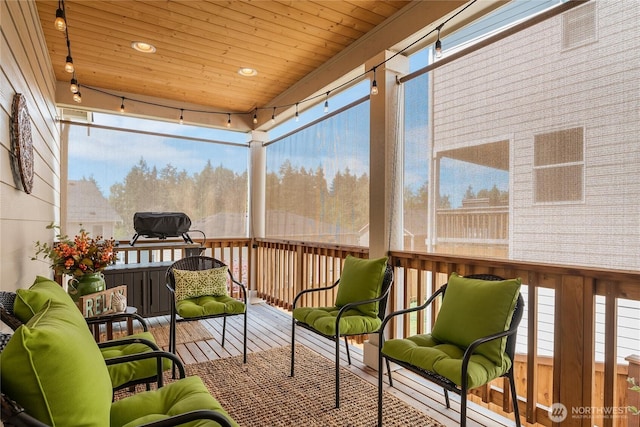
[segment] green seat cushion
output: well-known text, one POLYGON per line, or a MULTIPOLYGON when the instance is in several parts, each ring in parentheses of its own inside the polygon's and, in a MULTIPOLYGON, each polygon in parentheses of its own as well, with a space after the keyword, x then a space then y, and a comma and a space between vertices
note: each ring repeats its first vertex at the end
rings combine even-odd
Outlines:
MULTIPOLYGON (((372 259, 363 259, 348 255, 345 260, 339 281, 339 285, 335 303, 338 308, 350 303, 362 301, 378 298, 380 296, 387 263, 387 257, 372 259)), ((354 307, 365 315, 374 317, 378 315, 378 302, 356 306, 358 307, 354 307)))
MULTIPOLYGON (((329 336, 336 336, 336 319, 340 309, 337 307, 323 307, 317 308, 301 307, 293 310, 292 314, 295 319, 310 326, 317 331, 329 336)), ((377 316, 370 316, 364 315, 358 310, 352 309, 346 311, 341 317, 339 326, 340 330, 340 335, 351 335, 372 333, 378 330, 382 322, 377 316)))
MULTIPOLYGON (((497 281, 465 278, 453 272, 449 279, 441 307, 431 332, 433 337, 440 342, 453 344, 461 348, 466 348, 476 339, 508 330, 520 290, 521 282, 520 278, 497 281)), ((480 345, 475 352, 484 356, 498 366, 504 366, 506 337, 480 345)))
MULTIPOLYGON (((115 389, 132 381, 154 377, 157 373, 157 358, 148 359, 115 364, 107 366, 113 388, 115 389)), ((100 349, 104 360, 116 357, 149 352, 153 350, 145 344, 139 343, 132 343, 115 346, 105 347, 100 349)), ((141 332, 135 334, 129 335, 120 339, 131 339, 135 338, 144 339, 155 343, 153 335, 149 332, 141 332)), ((167 370, 171 368, 171 362, 167 359, 163 359, 163 370, 167 370)))
POLYGON ((79 310, 71 298, 57 282, 41 276, 37 276, 32 286, 28 289, 18 289, 16 292, 16 298, 14 304, 14 315, 24 323, 25 323, 41 310, 48 301, 53 300, 57 301, 70 308, 72 308, 79 312, 79 310))
MULTIPOLYGON (((238 426, 224 410, 216 399, 212 397, 200 378, 196 376, 191 376, 169 384, 157 390, 137 393, 132 396, 114 402, 111 407, 111 427, 132 427, 149 422, 161 420, 176 415, 196 410, 211 410, 221 413, 234 425, 238 426)), ((184 424, 188 426, 218 426, 219 424, 212 421, 184 424)))
POLYGON ((226 296, 205 296, 185 299, 176 303, 176 312, 183 318, 190 318, 203 316, 229 314, 240 314, 245 312, 245 304, 231 297, 226 296))
POLYGON ((26 409, 28 413, 49 426, 108 426, 112 391, 111 381, 103 358, 78 309, 69 310, 68 306, 58 301, 51 300, 25 324, 18 328, 0 356, 0 371, 2 390, 26 409))
MULTIPOLYGON (((385 341, 382 348, 382 353, 392 358, 440 375, 460 386, 462 381, 461 374, 464 350, 452 344, 440 343, 429 334, 412 336, 405 339, 393 339, 385 341)), ((481 354, 473 354, 470 359, 467 374, 468 389, 483 385, 507 372, 511 366, 511 361, 505 356, 503 365, 497 365, 481 354)))
POLYGON ((176 301, 181 301, 185 299, 208 295, 213 296, 223 296, 227 295, 227 283, 228 279, 227 266, 203 270, 188 270, 172 269, 175 281, 175 297, 176 301))

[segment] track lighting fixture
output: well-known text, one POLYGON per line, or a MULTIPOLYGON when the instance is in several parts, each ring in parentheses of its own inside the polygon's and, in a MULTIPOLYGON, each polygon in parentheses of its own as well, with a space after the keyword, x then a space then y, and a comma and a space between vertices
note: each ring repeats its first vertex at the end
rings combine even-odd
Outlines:
POLYGON ((184 123, 183 115, 183 111, 185 110, 181 109, 180 108, 180 112, 179 123, 182 124, 184 123))
POLYGON ((374 67, 373 70, 373 78, 371 90, 371 95, 376 95, 378 94, 378 90, 376 78, 376 67, 374 67))
POLYGON ((56 30, 63 32, 66 30, 66 23, 64 11, 62 7, 62 2, 59 2, 58 9, 57 7, 56 13, 56 17, 54 22, 54 26, 56 30))

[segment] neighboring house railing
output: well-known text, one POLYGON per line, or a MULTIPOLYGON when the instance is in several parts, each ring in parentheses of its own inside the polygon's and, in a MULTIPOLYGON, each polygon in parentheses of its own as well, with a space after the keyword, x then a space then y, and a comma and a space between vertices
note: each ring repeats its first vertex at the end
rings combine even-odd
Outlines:
MULTIPOLYGON (((640 302, 640 272, 574 267, 504 260, 438 255, 413 252, 391 251, 389 255, 394 269, 395 282, 388 309, 394 311, 422 302, 454 272, 461 274, 490 273, 506 277, 522 277, 526 304, 522 327, 527 331, 519 336, 520 345, 526 344, 527 353, 521 352, 516 361, 517 388, 522 415, 528 422, 551 426, 548 410, 552 403, 561 403, 568 409, 567 418, 561 425, 637 426, 638 415, 632 415, 627 408, 636 396, 626 385, 625 377, 640 377, 640 355, 617 355, 620 316, 618 310, 620 300, 640 302), (598 327, 604 337, 604 361, 596 360, 595 339, 598 327), (540 339, 550 333, 552 356, 538 354, 540 339), (541 306, 552 307, 551 320, 541 318, 541 306), (604 314, 596 318, 596 300, 605 307, 604 314), (551 295, 550 301, 541 301, 540 294, 551 295), (629 366, 620 363, 619 356, 629 361, 629 366)), ((368 257, 368 248, 263 239, 207 239, 204 245, 206 254, 221 258, 257 295, 273 305, 290 309, 295 296, 300 290, 327 286, 339 278, 344 258, 349 254, 368 257)), ((430 311, 426 316, 422 314, 393 321, 389 331, 391 337, 428 332, 436 314, 430 311)), ((506 385, 499 381, 490 387, 474 391, 482 401, 494 403, 508 412, 511 405, 502 391, 506 385)), ((335 293, 328 292, 304 303, 320 306, 333 304, 335 293)), ((119 249, 128 252, 142 250, 122 245, 119 249)), ((164 257, 185 255, 165 253, 164 257)))
POLYGON ((463 243, 504 244, 508 244, 509 218, 509 206, 500 206, 490 207, 475 207, 451 209, 438 209, 436 213, 437 223, 437 244, 450 243, 463 243))

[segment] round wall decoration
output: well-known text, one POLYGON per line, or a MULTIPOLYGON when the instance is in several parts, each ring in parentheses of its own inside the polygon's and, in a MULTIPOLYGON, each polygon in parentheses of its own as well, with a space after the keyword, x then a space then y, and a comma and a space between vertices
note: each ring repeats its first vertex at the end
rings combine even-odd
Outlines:
POLYGON ((34 173, 33 160, 33 147, 31 131, 31 123, 24 95, 20 94, 15 94, 13 98, 11 132, 12 150, 14 157, 16 169, 25 192, 30 194, 33 187, 33 177, 34 173))

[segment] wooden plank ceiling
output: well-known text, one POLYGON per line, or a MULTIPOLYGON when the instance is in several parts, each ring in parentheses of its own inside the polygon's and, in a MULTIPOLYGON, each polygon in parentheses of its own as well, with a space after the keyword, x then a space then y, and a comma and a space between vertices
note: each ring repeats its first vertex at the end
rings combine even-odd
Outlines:
MULTIPOLYGON (((410 2, 402 0, 298 1, 236 1, 154 0, 142 1, 120 0, 112 1, 64 0, 72 56, 79 84, 110 90, 155 97, 181 103, 201 105, 215 110, 245 112, 264 106, 312 71, 346 48, 410 2), (152 44, 158 49, 154 54, 141 53, 131 48, 132 41, 141 41, 152 44), (243 77, 237 73, 240 66, 258 69, 257 77, 243 77)), ((56 77, 60 81, 69 81, 72 76, 63 70, 67 49, 64 33, 54 30, 53 23, 59 3, 55 0, 36 0, 37 7, 56 77)))

